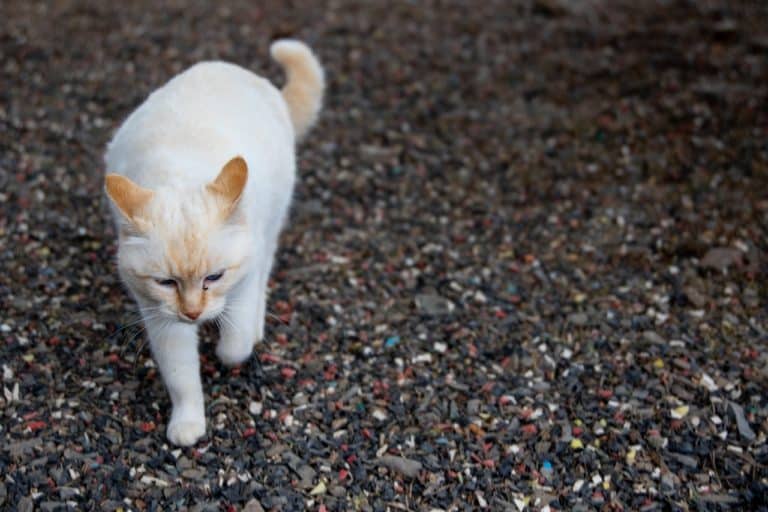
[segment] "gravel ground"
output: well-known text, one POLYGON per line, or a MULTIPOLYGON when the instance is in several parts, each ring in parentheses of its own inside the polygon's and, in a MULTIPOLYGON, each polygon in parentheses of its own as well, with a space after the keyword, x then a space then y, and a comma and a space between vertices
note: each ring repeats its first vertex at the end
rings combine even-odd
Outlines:
POLYGON ((335 0, 331 2, 244 1, 213 8, 206 2, 3 2, 0 11, 0 383, 0 507, 9 510, 451 510, 768 510, 768 57, 768 4, 762 2, 573 0, 397 2, 335 0), (147 350, 134 307, 116 278, 114 237, 102 193, 102 149, 117 124, 154 88, 196 60, 222 57, 283 80, 266 53, 272 37, 297 35, 314 46, 327 67, 330 89, 321 123, 300 149, 301 181, 271 287, 268 338, 249 363, 230 371, 214 360, 212 327, 202 347, 209 435, 193 449, 174 449, 164 438, 170 403, 147 350))

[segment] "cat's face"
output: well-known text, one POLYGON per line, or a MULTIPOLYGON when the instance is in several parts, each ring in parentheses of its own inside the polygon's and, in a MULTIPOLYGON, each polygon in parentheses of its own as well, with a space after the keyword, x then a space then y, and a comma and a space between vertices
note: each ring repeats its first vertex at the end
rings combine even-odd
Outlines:
POLYGON ((238 158, 227 164, 213 183, 199 189, 183 191, 163 189, 154 191, 143 189, 126 178, 112 175, 107 178, 107 193, 126 222, 121 225, 118 264, 121 276, 141 300, 147 316, 198 323, 215 318, 225 307, 227 294, 246 274, 251 249, 255 243, 242 215, 238 212, 237 203, 247 180, 247 169, 243 160, 238 158))

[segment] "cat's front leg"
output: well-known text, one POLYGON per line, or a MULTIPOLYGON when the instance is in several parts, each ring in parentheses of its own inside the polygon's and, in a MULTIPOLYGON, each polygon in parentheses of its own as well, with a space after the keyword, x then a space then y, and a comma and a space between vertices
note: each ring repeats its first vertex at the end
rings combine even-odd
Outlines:
POLYGON ((223 364, 231 366, 242 363, 251 355, 254 344, 263 338, 265 289, 261 272, 256 272, 239 285, 237 289, 233 290, 227 300, 227 305, 219 320, 220 330, 220 339, 217 346, 216 353, 223 364))
POLYGON ((167 429, 167 437, 174 444, 180 446, 190 446, 196 443, 205 433, 206 428, 204 402, 199 366, 197 325, 173 321, 150 320, 146 322, 152 352, 171 398, 172 406, 172 413, 167 429))

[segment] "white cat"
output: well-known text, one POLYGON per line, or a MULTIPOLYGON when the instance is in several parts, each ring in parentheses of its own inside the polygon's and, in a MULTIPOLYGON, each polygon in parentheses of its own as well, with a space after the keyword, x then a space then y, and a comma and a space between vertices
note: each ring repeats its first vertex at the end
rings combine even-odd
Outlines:
POLYGON ((204 402, 199 371, 197 329, 202 322, 218 319, 221 336, 216 352, 223 363, 233 365, 247 360, 255 343, 263 338, 267 284, 279 234, 290 204, 295 178, 294 140, 304 135, 315 121, 321 106, 324 84, 323 69, 307 45, 293 40, 280 40, 271 45, 271 55, 287 72, 287 83, 281 92, 266 80, 238 66, 222 62, 202 62, 181 73, 151 95, 120 127, 106 151, 106 191, 111 203, 119 234, 118 266, 121 277, 139 305, 155 359, 170 394, 173 408, 167 431, 168 440, 177 445, 190 446, 205 434, 204 402))

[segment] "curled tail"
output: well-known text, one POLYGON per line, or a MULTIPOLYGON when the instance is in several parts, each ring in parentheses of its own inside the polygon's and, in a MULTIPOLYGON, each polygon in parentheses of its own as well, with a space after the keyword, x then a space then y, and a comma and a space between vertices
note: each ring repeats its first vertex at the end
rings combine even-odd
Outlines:
POLYGON ((288 108, 297 139, 303 137, 315 122, 320 111, 325 85, 324 73, 319 61, 307 45, 299 41, 290 39, 282 39, 273 43, 270 48, 271 57, 283 67, 287 75, 287 82, 281 91, 288 108))

